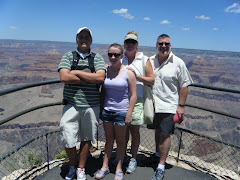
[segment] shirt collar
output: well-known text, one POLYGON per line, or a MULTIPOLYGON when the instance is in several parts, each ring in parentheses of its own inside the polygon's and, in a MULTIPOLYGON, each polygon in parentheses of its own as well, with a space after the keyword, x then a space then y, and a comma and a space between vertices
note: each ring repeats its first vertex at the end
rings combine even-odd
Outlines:
MULTIPOLYGON (((138 52, 138 55, 133 61, 137 60, 141 60, 143 56, 143 53, 142 52, 138 52)), ((125 54, 124 52, 123 59, 126 59, 128 62, 128 59, 126 55, 125 54)))
POLYGON ((91 49, 89 53, 84 53, 86 54, 81 53, 77 48, 76 51, 80 56, 83 60, 84 59, 89 56, 91 55, 91 49))
MULTIPOLYGON (((172 62, 172 59, 173 55, 172 51, 171 51, 168 57, 162 64, 167 64, 168 62, 172 62)), ((158 55, 156 55, 157 60, 158 59, 158 55)))
POLYGON ((169 62, 171 61, 172 62, 173 55, 172 51, 171 51, 166 61, 169 62))

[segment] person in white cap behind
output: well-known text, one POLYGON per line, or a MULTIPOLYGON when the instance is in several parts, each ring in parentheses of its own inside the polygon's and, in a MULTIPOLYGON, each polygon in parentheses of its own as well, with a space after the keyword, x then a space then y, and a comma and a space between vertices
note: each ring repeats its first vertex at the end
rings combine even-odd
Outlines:
POLYGON ((66 180, 74 179, 77 169, 77 180, 86 180, 85 170, 85 166, 90 146, 91 148, 91 142, 95 143, 96 139, 95 140, 97 130, 100 108, 100 98, 98 84, 103 83, 105 76, 105 62, 101 55, 92 53, 90 47, 92 43, 92 32, 86 27, 78 29, 76 36, 76 42, 78 46, 76 51, 65 53, 62 58, 58 68, 60 79, 65 84, 63 93, 65 105, 63 108, 63 115, 60 124, 61 140, 64 146, 69 159, 70 167, 68 174, 65 177, 66 180), (77 165, 77 153, 76 146, 79 136, 81 140, 80 155, 79 163, 77 165))
POLYGON ((128 128, 126 138, 126 143, 128 140, 130 131, 132 138, 131 150, 132 158, 131 158, 126 172, 130 174, 134 172, 136 170, 137 164, 136 158, 140 142, 140 131, 139 133, 140 125, 144 124, 143 102, 143 85, 145 84, 151 86, 154 84, 155 79, 153 74, 153 70, 150 62, 147 56, 146 56, 141 52, 137 52, 138 48, 138 36, 136 32, 135 31, 132 31, 128 32, 124 39, 124 45, 125 51, 124 55, 122 59, 122 64, 130 67, 133 72, 135 73, 137 81, 137 101, 134 108, 132 115, 132 120, 131 125, 128 126, 128 128))

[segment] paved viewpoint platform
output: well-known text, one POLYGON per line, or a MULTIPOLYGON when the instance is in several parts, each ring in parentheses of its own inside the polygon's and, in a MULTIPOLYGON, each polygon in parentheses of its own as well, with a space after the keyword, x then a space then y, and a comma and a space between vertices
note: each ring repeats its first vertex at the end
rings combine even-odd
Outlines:
MULTIPOLYGON (((177 167, 173 167, 169 169, 166 169, 166 171, 164 179, 167 180, 215 180, 217 179, 201 172, 196 171, 192 171, 177 167)), ((152 168, 146 167, 137 167, 136 173, 132 174, 125 174, 124 176, 124 180, 151 180, 151 176, 154 174, 154 170, 152 168)), ((63 173, 60 167, 55 167, 49 171, 44 174, 33 179, 36 180, 59 180, 64 179, 64 177, 65 173, 63 173)), ((110 174, 106 175, 104 179, 107 180, 113 180, 115 175, 111 172, 110 174)), ((89 175, 88 173, 87 176, 87 180, 93 180, 95 179, 93 174, 89 175)))
MULTIPOLYGON (((169 165, 171 164, 166 164, 166 168, 164 180, 169 180, 216 180, 216 178, 208 174, 204 174, 203 172, 188 170, 180 167, 169 165)), ((137 158, 138 164, 138 166, 134 174, 126 174, 126 170, 127 162, 124 163, 123 168, 124 174, 125 172, 124 179, 125 180, 150 180, 153 174, 156 167, 157 163, 151 163, 147 162, 145 157, 139 157, 137 158)), ((54 168, 39 176, 34 178, 34 180, 59 180, 64 179, 64 178, 68 171, 69 167, 68 161, 60 167, 54 167, 54 168)), ((87 180, 91 180, 95 179, 94 176, 97 171, 101 168, 102 162, 102 157, 97 158, 89 157, 86 164, 86 170, 87 180)), ((104 180, 113 180, 115 175, 115 167, 112 163, 111 159, 109 165, 110 170, 109 174, 105 176, 104 180)))

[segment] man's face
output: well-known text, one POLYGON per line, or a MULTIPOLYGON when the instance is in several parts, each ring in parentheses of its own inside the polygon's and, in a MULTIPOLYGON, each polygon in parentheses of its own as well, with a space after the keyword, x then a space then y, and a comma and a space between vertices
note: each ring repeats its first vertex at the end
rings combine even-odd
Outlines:
POLYGON ((171 48, 170 39, 168 38, 159 38, 157 43, 156 46, 157 49, 159 54, 162 55, 167 55, 171 52, 171 48))
POLYGON ((81 53, 85 53, 89 52, 91 44, 92 44, 92 38, 89 32, 83 30, 83 31, 80 32, 77 36, 76 40, 78 45, 78 49, 81 53))

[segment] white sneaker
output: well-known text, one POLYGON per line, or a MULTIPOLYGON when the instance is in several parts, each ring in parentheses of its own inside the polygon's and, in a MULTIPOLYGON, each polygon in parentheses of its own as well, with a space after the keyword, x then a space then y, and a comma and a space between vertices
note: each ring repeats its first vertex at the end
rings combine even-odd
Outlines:
POLYGON ((65 177, 65 180, 71 180, 75 177, 76 171, 76 170, 75 166, 70 166, 70 168, 68 173, 65 177))
POLYGON ((154 174, 151 179, 152 180, 162 180, 164 176, 165 171, 164 171, 161 169, 160 168, 156 168, 156 170, 154 174))
POLYGON ((137 161, 133 158, 131 158, 126 172, 129 174, 134 173, 134 172, 136 169, 137 165, 137 161))
POLYGON ((83 168, 77 168, 77 180, 86 180, 85 169, 83 168))

